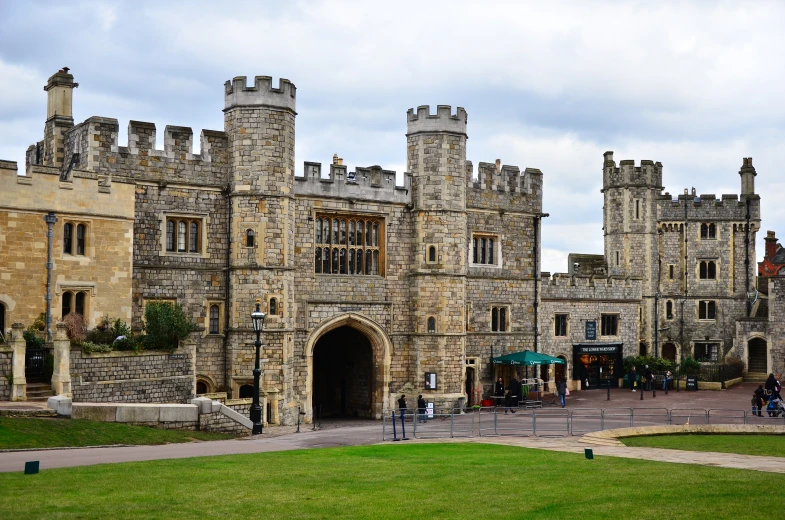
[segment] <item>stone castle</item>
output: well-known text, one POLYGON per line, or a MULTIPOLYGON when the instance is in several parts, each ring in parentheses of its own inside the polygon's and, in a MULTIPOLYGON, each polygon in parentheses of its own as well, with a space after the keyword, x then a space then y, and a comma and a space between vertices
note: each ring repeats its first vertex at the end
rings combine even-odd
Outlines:
MULTIPOLYGON (((72 116, 73 76, 65 68, 49 78, 45 138, 26 150, 26 175, 18 176, 16 163, 0 160, 0 331, 14 322, 29 323, 43 311, 49 293, 53 322, 70 312, 80 312, 93 327, 103 316, 120 317, 140 329, 146 301, 177 301, 196 321, 194 370, 197 394, 224 390, 237 397, 250 396, 255 337, 249 318, 258 297, 267 316, 263 339, 262 389, 268 423, 293 423, 300 407, 309 419, 315 413, 377 417, 393 405, 397 393, 422 394, 439 406, 453 406, 462 399, 474 404, 488 392, 497 373, 489 360, 495 356, 527 349, 563 357, 568 363, 557 375, 569 378, 573 389, 596 386, 599 378, 620 377, 622 357, 645 352, 675 359, 697 352, 709 359, 735 354, 754 359, 732 324, 752 314, 747 296, 754 285, 755 235, 761 218, 751 159, 744 159, 741 195, 662 195, 662 167, 660 163, 623 161, 618 168, 610 151, 603 157, 605 255, 572 255, 568 274, 539 273, 543 177, 539 169, 480 162, 476 171, 466 158, 467 114, 463 108, 421 106, 406 113, 407 170, 399 187, 395 173, 374 165, 349 172, 336 155, 329 165, 305 161, 303 177, 295 176, 296 87, 287 80, 235 78, 225 84, 224 131, 202 131, 199 154, 194 154, 191 128, 166 126, 163 151, 155 148, 156 128, 152 123, 130 121, 127 146, 118 145, 118 120, 95 116, 75 125, 72 116), (51 264, 47 264, 47 215, 54 217, 51 264)), ((779 363, 765 348, 766 371, 779 363)))

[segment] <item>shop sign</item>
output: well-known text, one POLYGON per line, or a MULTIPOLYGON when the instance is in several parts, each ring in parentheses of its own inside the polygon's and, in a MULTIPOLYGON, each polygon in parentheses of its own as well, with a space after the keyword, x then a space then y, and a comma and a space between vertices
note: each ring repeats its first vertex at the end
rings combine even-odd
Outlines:
POLYGON ((589 321, 586 321, 585 328, 585 340, 596 340, 597 322, 593 320, 589 321))

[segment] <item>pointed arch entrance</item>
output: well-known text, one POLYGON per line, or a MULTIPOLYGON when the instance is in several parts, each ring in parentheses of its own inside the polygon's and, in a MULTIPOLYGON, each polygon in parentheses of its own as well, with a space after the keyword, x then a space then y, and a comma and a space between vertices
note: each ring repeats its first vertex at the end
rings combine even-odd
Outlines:
POLYGON ((748 345, 748 360, 747 371, 753 373, 764 373, 768 372, 768 361, 767 342, 764 338, 756 337, 749 340, 748 345))
POLYGON ((321 404, 322 416, 337 415, 380 418, 385 404, 388 400, 391 344, 385 332, 375 321, 359 314, 346 314, 328 320, 311 332, 305 346, 308 368, 305 409, 308 418, 313 418, 316 404, 321 404))

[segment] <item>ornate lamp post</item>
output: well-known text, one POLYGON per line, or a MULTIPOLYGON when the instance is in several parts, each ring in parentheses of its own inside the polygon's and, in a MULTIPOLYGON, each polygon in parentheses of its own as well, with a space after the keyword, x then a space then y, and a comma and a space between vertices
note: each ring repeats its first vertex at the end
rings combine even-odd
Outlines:
POLYGON ((255 367, 253 371, 254 379, 254 385, 253 402, 250 411, 250 419, 253 423, 252 430, 252 435, 263 434, 262 413, 262 409, 259 401, 260 387, 260 376, 261 372, 260 365, 260 348, 262 344, 260 337, 263 330, 265 315, 260 309, 261 300, 257 298, 256 303, 255 311, 251 313, 251 319, 256 337, 255 346, 256 350, 255 359, 255 367))

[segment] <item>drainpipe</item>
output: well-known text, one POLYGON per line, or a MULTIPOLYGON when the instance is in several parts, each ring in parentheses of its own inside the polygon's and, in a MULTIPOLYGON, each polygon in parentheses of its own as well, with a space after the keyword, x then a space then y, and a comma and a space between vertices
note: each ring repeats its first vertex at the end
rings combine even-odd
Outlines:
POLYGON ((749 254, 750 232, 750 221, 751 217, 750 210, 750 199, 749 196, 746 200, 746 223, 745 246, 745 283, 746 315, 750 318, 752 305, 750 298, 750 265, 749 254))
POLYGON ((48 343, 52 341, 52 326, 51 303, 51 283, 53 264, 53 244, 52 244, 54 236, 53 226, 57 222, 57 218, 53 212, 50 212, 43 218, 47 225, 47 230, 48 252, 46 267, 47 271, 47 280, 45 297, 46 307, 46 319, 47 339, 48 343))
POLYGON ((539 285, 541 276, 540 271, 539 255, 540 255, 539 247, 541 219, 550 215, 547 213, 541 213, 533 217, 533 233, 534 237, 533 244, 534 270, 534 300, 533 304, 534 314, 534 352, 537 353, 539 345, 539 329, 538 318, 539 296, 539 285))
POLYGON ((232 391, 229 382, 229 374, 228 353, 229 343, 230 321, 231 289, 231 282, 230 278, 231 270, 231 257, 232 225, 233 211, 230 186, 226 186, 226 197, 228 212, 226 237, 227 241, 225 274, 224 278, 225 292, 223 341, 224 359, 224 385, 227 390, 227 396, 232 399, 232 391))

